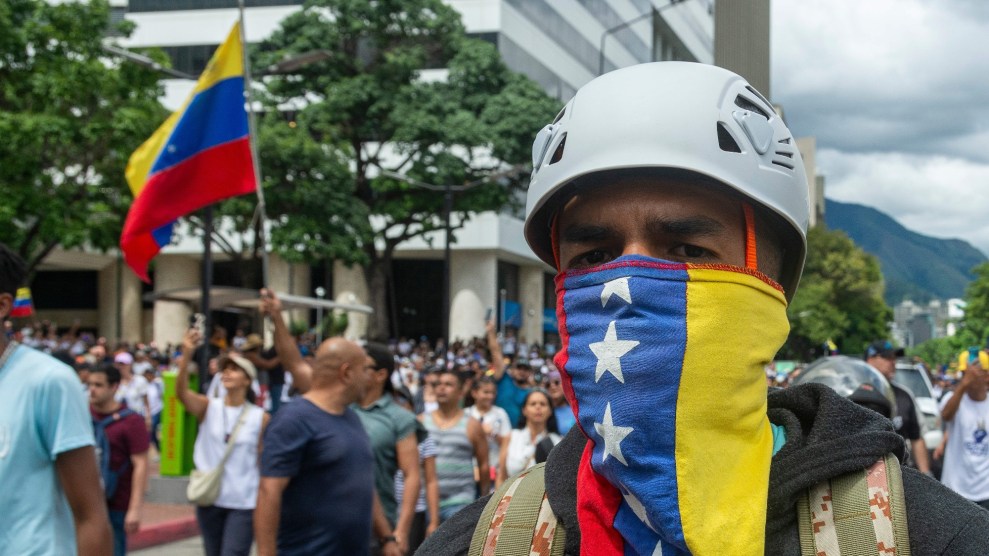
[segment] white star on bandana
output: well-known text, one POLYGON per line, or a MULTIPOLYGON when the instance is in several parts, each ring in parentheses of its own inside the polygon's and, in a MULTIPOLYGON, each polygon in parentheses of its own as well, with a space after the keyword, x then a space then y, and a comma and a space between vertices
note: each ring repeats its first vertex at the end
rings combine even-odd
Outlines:
POLYGON ((606 461, 609 455, 613 456, 624 465, 628 465, 621 451, 621 442, 634 430, 633 427, 624 427, 614 425, 611 411, 610 402, 608 402, 606 408, 603 423, 594 423, 595 429, 598 435, 602 437, 605 443, 603 454, 602 462, 606 461))
POLYGON ((598 359, 595 372, 595 382, 599 381, 605 372, 609 372, 618 380, 624 384, 620 358, 641 343, 633 340, 617 340, 616 321, 611 321, 603 341, 589 344, 591 350, 598 359))
POLYGON ((601 302, 603 308, 613 295, 616 295, 630 305, 632 302, 629 288, 628 277, 622 277, 608 282, 604 284, 601 294, 601 302))

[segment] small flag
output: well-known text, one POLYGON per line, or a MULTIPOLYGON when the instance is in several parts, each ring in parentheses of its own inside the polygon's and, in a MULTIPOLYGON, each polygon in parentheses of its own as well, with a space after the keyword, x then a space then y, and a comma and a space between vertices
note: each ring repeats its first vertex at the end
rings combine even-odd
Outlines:
POLYGON ((244 66, 239 24, 235 24, 225 41, 216 51, 184 105, 169 117, 154 134, 131 155, 126 171, 127 180, 135 198, 126 218, 120 244, 126 261, 136 274, 148 282, 147 267, 151 260, 170 240, 173 225, 178 218, 223 199, 256 191, 256 183, 244 97, 244 66))
POLYGON ((11 317, 26 317, 31 316, 34 312, 30 289, 27 287, 22 287, 17 289, 12 311, 10 314, 11 317))

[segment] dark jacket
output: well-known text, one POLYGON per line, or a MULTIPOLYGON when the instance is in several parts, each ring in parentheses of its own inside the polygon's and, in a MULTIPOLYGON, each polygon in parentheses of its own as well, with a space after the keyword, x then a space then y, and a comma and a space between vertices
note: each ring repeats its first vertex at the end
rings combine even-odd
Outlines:
MULTIPOLYGON (((851 403, 823 385, 808 384, 769 394, 768 413, 771 422, 786 428, 786 443, 772 459, 767 512, 765 553, 773 555, 801 555, 795 503, 804 490, 827 479, 866 468, 887 453, 893 453, 903 461, 904 442, 893 430, 889 420, 874 412, 851 403)), ((959 496, 936 481, 904 466, 902 470, 912 555, 972 555, 989 553, 989 512, 959 496)), ((567 532, 566 555, 580 554, 580 537, 576 509, 576 484, 577 468, 587 439, 576 426, 551 452, 546 466, 546 489, 551 507, 567 532)), ((488 497, 484 497, 445 522, 417 551, 417 555, 466 555, 474 529, 488 497)))

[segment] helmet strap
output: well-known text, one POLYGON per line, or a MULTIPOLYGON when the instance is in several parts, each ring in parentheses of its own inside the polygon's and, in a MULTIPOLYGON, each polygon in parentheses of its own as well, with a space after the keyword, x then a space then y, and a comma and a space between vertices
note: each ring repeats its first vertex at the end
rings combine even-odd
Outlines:
POLYGON ((748 203, 743 202, 742 205, 744 216, 746 230, 745 239, 746 243, 745 248, 745 268, 758 271, 757 248, 754 211, 752 206, 748 203))
POLYGON ((550 227, 551 249, 556 271, 561 273, 562 269, 560 262, 558 235, 558 229, 557 225, 558 221, 558 215, 554 215, 551 220, 550 227))

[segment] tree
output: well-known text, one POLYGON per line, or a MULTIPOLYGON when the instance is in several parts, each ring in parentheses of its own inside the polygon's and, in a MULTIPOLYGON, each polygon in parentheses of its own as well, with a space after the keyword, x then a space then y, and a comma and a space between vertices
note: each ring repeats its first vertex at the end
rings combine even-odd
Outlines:
POLYGON ((830 339, 837 344, 840 352, 856 354, 863 352, 869 342, 889 336, 888 324, 893 314, 883 299, 883 278, 877 259, 863 251, 841 231, 830 231, 817 226, 808 232, 808 256, 800 286, 788 308, 791 332, 783 351, 786 357, 807 360, 822 352, 820 347, 830 339))
MULTIPOLYGON (((272 234, 273 248, 290 260, 318 261, 334 259, 363 265, 374 314, 368 336, 381 339, 390 335, 386 298, 395 248, 401 243, 442 228, 442 194, 414 188, 405 182, 384 176, 382 171, 393 171, 430 184, 460 184, 483 178, 510 165, 528 162, 533 133, 550 120, 560 106, 532 81, 507 69, 493 45, 465 37, 459 14, 440 0, 308 0, 301 11, 289 16, 256 55, 259 68, 309 51, 326 49, 327 60, 303 67, 292 75, 265 79, 269 115, 262 126, 262 140, 279 146, 261 151, 269 215, 278 223, 272 234), (424 79, 423 68, 447 68, 446 79, 424 79), (286 118, 276 114, 287 106, 300 107, 286 118)), ((522 183, 516 178, 505 184, 490 183, 457 196, 453 208, 460 223, 473 213, 501 208, 522 183)))
MULTIPOLYGON (((155 72, 129 63, 118 63, 106 57, 101 45, 110 31, 128 35, 134 25, 124 22, 111 29, 109 6, 105 0, 51 4, 41 0, 6 0, 0 4, 0 186, 4 194, 0 209, 0 240, 19 253, 27 262, 31 273, 55 247, 105 250, 116 246, 131 197, 123 176, 128 156, 163 120, 166 114, 157 99, 163 94, 155 72)), ((162 53, 151 53, 164 63, 162 53)))
POLYGON ((961 322, 961 328, 958 334, 960 344, 959 348, 971 346, 985 346, 989 337, 989 262, 978 265, 972 269, 975 279, 967 286, 965 298, 966 304, 964 317, 961 322))

